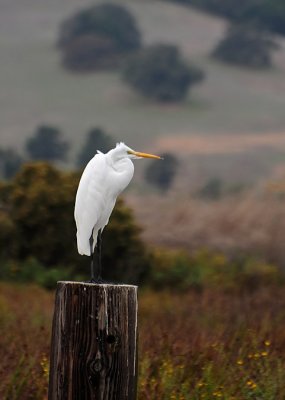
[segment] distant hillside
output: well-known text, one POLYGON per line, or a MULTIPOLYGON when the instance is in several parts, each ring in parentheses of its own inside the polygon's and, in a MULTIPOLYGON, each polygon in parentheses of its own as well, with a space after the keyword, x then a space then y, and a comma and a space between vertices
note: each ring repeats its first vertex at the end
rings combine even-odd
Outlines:
MULTIPOLYGON (((203 137, 211 143, 223 135, 236 137, 249 134, 266 135, 285 132, 285 42, 280 40, 282 48, 277 53, 275 59, 276 68, 270 71, 258 72, 226 66, 212 61, 207 56, 222 36, 226 26, 225 21, 179 5, 163 1, 141 0, 121 0, 116 2, 126 5, 134 14, 142 31, 145 44, 164 42, 180 45, 185 57, 203 68, 208 76, 205 82, 194 90, 183 105, 161 105, 149 102, 136 95, 121 82, 116 72, 80 75, 66 72, 60 65, 60 57, 55 47, 59 23, 80 8, 97 1, 77 0, 62 1, 54 0, 0 0, 0 52, 1 56, 0 71, 1 97, 0 118, 1 146, 14 146, 20 150, 27 137, 31 135, 37 125, 45 123, 60 127, 73 146, 70 163, 81 145, 87 130, 93 126, 101 126, 118 139, 143 150, 159 149, 167 138, 187 138, 191 155, 191 138, 203 137)), ((234 143, 226 145, 226 155, 235 152, 234 143)), ((266 145, 271 148, 280 145, 274 142, 266 145)), ((179 145, 174 147, 178 155, 180 151, 179 145)), ((274 157, 270 157, 274 165, 274 157)))

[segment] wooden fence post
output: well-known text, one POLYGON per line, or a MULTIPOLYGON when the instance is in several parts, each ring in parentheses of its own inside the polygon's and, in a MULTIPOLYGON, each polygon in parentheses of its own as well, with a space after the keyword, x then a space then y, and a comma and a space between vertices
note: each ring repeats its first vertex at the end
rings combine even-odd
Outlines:
POLYGON ((136 400, 137 372, 137 287, 129 285, 97 284, 78 282, 58 282, 57 286, 51 343, 50 370, 48 400, 136 400))

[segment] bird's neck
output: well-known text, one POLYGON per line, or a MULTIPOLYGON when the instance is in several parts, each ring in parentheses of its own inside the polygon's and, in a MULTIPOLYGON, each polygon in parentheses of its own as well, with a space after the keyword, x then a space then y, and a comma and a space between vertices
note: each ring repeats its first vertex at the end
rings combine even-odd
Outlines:
POLYGON ((110 155, 107 159, 108 164, 116 171, 119 172, 125 172, 128 167, 133 166, 133 164, 131 160, 127 157, 122 158, 116 157, 116 154, 110 154, 110 155))

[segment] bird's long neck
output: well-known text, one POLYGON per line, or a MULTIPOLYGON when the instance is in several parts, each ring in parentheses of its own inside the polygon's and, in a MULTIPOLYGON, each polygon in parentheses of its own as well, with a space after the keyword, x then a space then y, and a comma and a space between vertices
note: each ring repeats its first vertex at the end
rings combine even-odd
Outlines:
POLYGON ((123 157, 123 158, 116 154, 116 149, 112 149, 114 150, 109 151, 107 155, 108 155, 107 159, 108 165, 110 165, 116 172, 121 173, 127 172, 129 168, 133 168, 133 164, 131 160, 127 157, 123 157))

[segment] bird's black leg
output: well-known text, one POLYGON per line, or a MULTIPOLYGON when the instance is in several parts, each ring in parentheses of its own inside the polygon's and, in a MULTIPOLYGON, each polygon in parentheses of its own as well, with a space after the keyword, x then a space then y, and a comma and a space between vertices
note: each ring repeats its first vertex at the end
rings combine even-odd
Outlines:
POLYGON ((94 256, 93 245, 94 241, 93 236, 93 231, 92 229, 92 233, 89 240, 90 246, 91 265, 91 282, 94 282, 95 280, 95 275, 94 260, 94 256))
POLYGON ((101 258, 102 254, 101 252, 102 246, 101 230, 101 228, 98 232, 97 241, 97 256, 98 268, 98 272, 97 279, 98 283, 103 282, 102 277, 102 262, 101 258))

